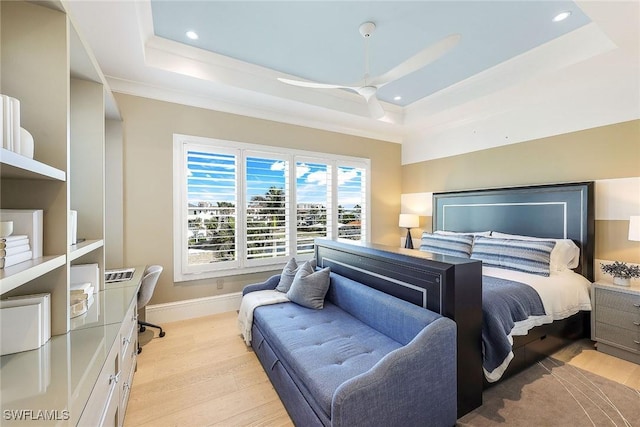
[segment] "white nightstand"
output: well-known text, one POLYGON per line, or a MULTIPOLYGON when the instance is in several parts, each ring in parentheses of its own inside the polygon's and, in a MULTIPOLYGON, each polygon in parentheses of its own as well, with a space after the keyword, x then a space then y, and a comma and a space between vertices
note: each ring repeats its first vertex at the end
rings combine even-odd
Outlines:
POLYGON ((640 364, 640 285, 635 284, 628 287, 619 286, 602 282, 594 282, 591 289, 592 306, 591 327, 592 340, 597 341, 597 350, 636 363, 640 364))

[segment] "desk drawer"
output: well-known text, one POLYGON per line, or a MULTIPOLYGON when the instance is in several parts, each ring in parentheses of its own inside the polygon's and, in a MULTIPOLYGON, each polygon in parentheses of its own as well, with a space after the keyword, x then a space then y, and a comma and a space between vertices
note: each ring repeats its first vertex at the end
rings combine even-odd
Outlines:
POLYGON ((120 402, 119 425, 123 425, 127 405, 134 377, 137 360, 137 340, 134 340, 129 347, 129 353, 123 357, 123 362, 122 373, 123 379, 120 389, 120 402))
POLYGON ((137 343, 137 305, 135 301, 132 305, 127 311, 124 322, 121 327, 120 334, 121 354, 123 358, 129 353, 129 347, 137 343))
POLYGON ((115 425, 110 417, 109 412, 113 412, 114 400, 116 408, 119 402, 119 397, 118 384, 120 381, 120 364, 119 355, 120 345, 114 345, 108 355, 91 394, 83 411, 78 426, 98 427, 115 425))

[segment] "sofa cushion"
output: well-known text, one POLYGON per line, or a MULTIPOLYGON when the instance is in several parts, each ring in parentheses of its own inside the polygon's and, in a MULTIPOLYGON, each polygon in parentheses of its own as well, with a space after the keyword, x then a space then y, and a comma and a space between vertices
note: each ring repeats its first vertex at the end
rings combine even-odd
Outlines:
MULTIPOLYGON (((298 265, 295 258, 291 258, 287 263, 283 269, 277 287, 276 285, 276 290, 284 293, 288 292, 294 280, 296 274, 299 270, 303 264, 298 265)), ((317 260, 313 259, 306 262, 310 263, 311 267, 315 270, 317 260)))
POLYGON ((334 391, 347 380, 367 371, 388 353, 401 347, 401 344, 361 322, 327 300, 323 310, 314 310, 291 303, 285 303, 259 307, 254 311, 254 324, 258 327, 277 355, 280 361, 297 383, 308 402, 316 410, 321 410, 327 417, 331 417, 331 404, 334 391))
POLYGON ((315 272, 315 263, 305 262, 298 270, 296 274, 289 290, 286 295, 293 302, 306 307, 316 309, 322 309, 324 305, 324 301, 330 282, 330 268, 327 267, 315 272))
POLYGON ((403 345, 407 344, 427 325, 441 315, 367 286, 332 272, 331 277, 331 285, 327 294, 327 300, 336 305, 356 318, 403 345))

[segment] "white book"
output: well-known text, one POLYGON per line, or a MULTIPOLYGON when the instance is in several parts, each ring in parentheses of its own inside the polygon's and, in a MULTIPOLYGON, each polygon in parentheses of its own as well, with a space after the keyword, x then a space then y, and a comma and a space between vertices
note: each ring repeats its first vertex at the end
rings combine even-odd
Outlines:
POLYGON ((14 240, 8 240, 0 239, 0 249, 4 249, 11 248, 19 246, 29 245, 29 241, 28 236, 17 236, 21 238, 14 240))
POLYGON ((0 242, 5 243, 7 243, 7 246, 9 246, 8 244, 12 242, 14 242, 26 239, 28 240, 28 235, 19 235, 14 234, 0 238, 0 242))
POLYGON ((77 244, 77 211, 73 210, 69 211, 68 237, 70 243, 68 244, 73 245, 77 244))
POLYGON ((20 146, 21 136, 20 129, 21 125, 20 106, 20 101, 15 98, 11 98, 12 131, 13 139, 13 144, 12 151, 13 151, 19 154, 21 150, 20 146))
POLYGON ((42 323, 41 330, 41 345, 44 345, 51 337, 51 305, 50 301, 51 297, 51 293, 38 293, 40 294, 35 294, 15 296, 10 297, 5 300, 0 300, 0 307, 5 308, 3 307, 26 305, 41 303, 41 319, 42 323))
POLYGON ((13 121, 11 113, 11 102, 10 97, 1 94, 3 106, 3 114, 2 118, 3 124, 3 143, 2 148, 13 151, 13 136, 12 127, 13 121))
POLYGON ((12 307, 0 308, 0 327, 2 339, 0 341, 0 351, 1 355, 11 354, 35 349, 40 347, 42 322, 41 315, 42 311, 40 303, 12 307))
POLYGON ((92 286, 91 282, 86 282, 82 283, 74 283, 70 284, 70 290, 73 291, 80 291, 84 293, 88 293, 87 291, 92 288, 92 286))
POLYGON ((0 218, 4 221, 14 221, 14 233, 28 236, 31 246, 34 258, 39 258, 43 256, 43 210, 15 209, 0 209, 0 218))
POLYGON ((16 246, 5 248, 0 249, 0 257, 3 257, 10 256, 29 251, 30 247, 28 243, 23 245, 16 246))
POLYGON ((100 286, 100 277, 99 267, 97 263, 92 264, 81 264, 71 265, 70 270, 70 282, 72 287, 78 284, 84 284, 89 283, 94 289, 94 293, 98 291, 100 286))
POLYGON ((24 262, 32 259, 33 257, 32 251, 27 251, 15 255, 7 256, 0 258, 0 269, 2 269, 13 266, 22 262, 24 262))

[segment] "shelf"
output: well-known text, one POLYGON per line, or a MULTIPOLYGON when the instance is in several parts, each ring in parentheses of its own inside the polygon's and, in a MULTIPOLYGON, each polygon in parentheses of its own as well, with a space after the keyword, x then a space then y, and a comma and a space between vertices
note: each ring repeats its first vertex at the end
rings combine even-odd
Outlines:
POLYGON ((82 256, 87 254, 103 246, 104 244, 104 240, 100 239, 94 240, 86 240, 82 242, 75 245, 72 245, 69 253, 69 260, 70 262, 75 260, 82 256))
POLYGON ((2 178, 40 179, 66 181, 66 173, 63 171, 48 165, 21 155, 6 149, 0 147, 0 173, 2 178))
POLYGON ((0 270, 0 295, 10 291, 55 269, 66 264, 66 255, 60 255, 58 256, 47 256, 30 260, 0 270))

